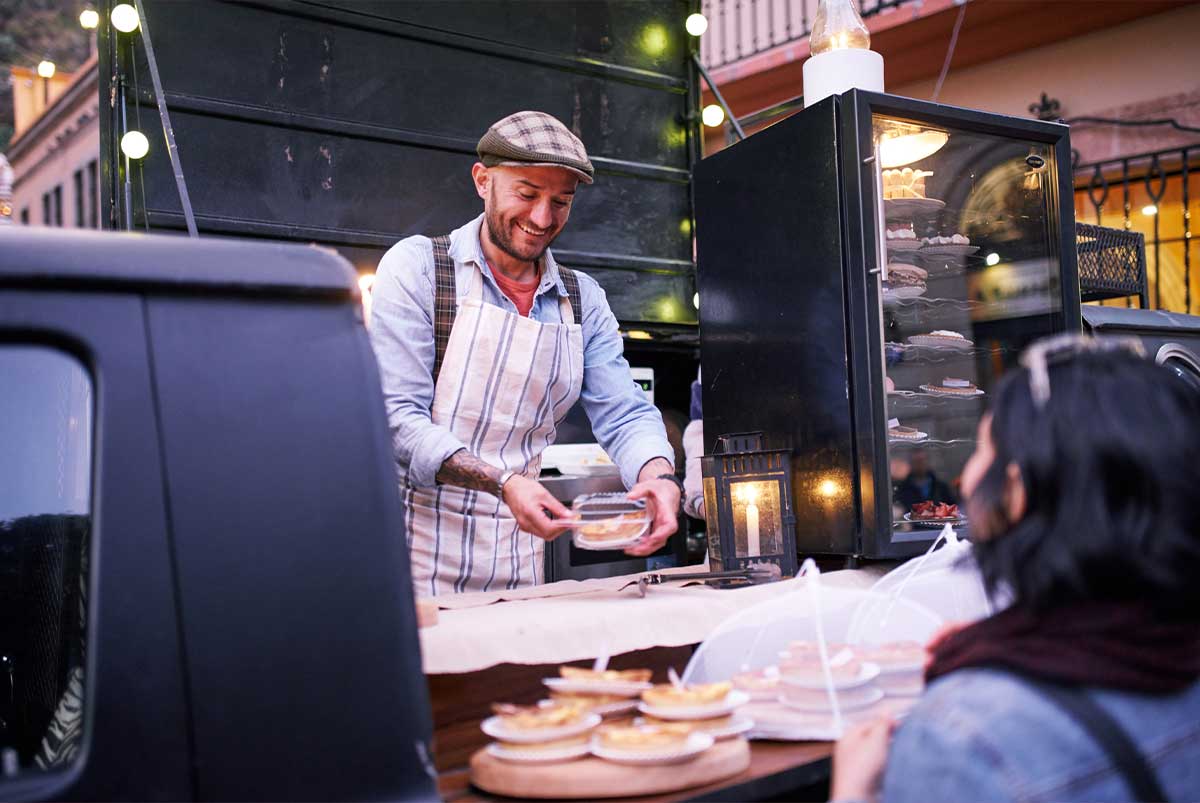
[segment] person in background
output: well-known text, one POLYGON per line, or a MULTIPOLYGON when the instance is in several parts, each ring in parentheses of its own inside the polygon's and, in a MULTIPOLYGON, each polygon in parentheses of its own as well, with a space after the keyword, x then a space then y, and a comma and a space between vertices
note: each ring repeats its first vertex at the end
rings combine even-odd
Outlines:
POLYGON ((1066 336, 1037 343, 995 391, 993 407, 980 423, 976 450, 964 470, 962 484, 975 541, 975 556, 989 592, 1012 594, 1012 606, 986 619, 944 634, 932 643, 925 695, 901 724, 878 720, 850 732, 835 749, 832 797, 839 801, 879 799, 886 803, 953 801, 1061 801, 1200 800, 1200 556, 1200 392, 1134 352, 1138 344, 1066 336))
POLYGON ((570 512, 538 482, 541 453, 576 400, 580 398, 598 441, 619 468, 631 499, 643 499, 654 518, 651 532, 626 552, 643 557, 657 551, 676 529, 681 490, 660 414, 633 380, 616 320, 600 285, 590 277, 557 264, 549 248, 567 222, 579 183, 592 184, 594 170, 582 142, 556 118, 542 112, 521 111, 495 122, 480 139, 470 177, 484 212, 445 237, 409 236, 392 247, 381 260, 374 287, 370 333, 378 361, 399 476, 414 585, 419 596, 518 587, 541 582, 544 544, 564 531, 570 512))
POLYGON ((911 454, 907 473, 897 486, 894 498, 904 506, 904 511, 909 512, 915 504, 927 501, 949 504, 958 504, 958 498, 948 484, 936 476, 930 467, 928 452, 924 449, 916 449, 911 454))

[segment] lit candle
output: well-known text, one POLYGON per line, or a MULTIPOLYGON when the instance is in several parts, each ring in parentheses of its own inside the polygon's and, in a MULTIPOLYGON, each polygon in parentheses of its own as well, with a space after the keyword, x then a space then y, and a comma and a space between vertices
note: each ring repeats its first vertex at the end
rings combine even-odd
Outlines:
POLYGON ((756 504, 757 490, 750 486, 746 491, 747 504, 746 509, 747 557, 757 557, 761 554, 759 523, 759 512, 756 504))

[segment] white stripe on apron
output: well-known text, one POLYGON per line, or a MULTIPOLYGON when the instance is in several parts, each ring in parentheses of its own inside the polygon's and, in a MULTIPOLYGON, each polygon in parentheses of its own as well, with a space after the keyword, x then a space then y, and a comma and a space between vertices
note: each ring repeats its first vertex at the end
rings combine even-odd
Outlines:
MULTIPOLYGON (((432 421, 451 430, 473 453, 488 463, 536 480, 540 472, 541 453, 553 440, 557 425, 579 397, 583 374, 582 328, 575 323, 569 300, 560 297, 561 323, 542 323, 482 302, 482 273, 476 268, 469 293, 458 308, 435 391, 432 421)), ((508 508, 493 494, 444 485, 434 489, 417 489, 401 484, 415 593, 421 596, 516 587, 540 582, 545 542, 521 531, 508 508)))

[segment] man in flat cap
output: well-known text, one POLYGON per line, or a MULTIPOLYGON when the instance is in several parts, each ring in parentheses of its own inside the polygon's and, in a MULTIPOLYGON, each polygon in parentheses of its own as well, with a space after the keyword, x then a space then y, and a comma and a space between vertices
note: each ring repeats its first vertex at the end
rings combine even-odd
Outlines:
POLYGON ((570 512, 538 482, 541 452, 555 439, 556 426, 580 398, 599 442, 617 464, 631 498, 645 500, 654 517, 649 533, 627 553, 642 556, 658 550, 675 530, 681 492, 661 417, 631 378, 616 320, 597 281, 557 264, 548 248, 566 224, 578 183, 592 184, 594 170, 582 142, 553 116, 524 110, 494 123, 480 139, 471 173, 484 213, 444 237, 413 236, 398 242, 381 259, 373 289, 371 336, 378 359, 400 482, 414 584, 420 596, 521 587, 542 581, 544 543, 564 531, 570 512))

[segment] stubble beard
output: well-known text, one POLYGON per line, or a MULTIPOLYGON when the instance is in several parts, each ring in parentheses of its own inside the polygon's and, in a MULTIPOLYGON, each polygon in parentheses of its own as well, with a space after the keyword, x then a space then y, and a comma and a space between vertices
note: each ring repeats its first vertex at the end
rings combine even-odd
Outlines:
POLYGON ((487 210, 485 217, 488 238, 492 244, 509 256, 517 260, 525 262, 538 262, 557 237, 557 233, 548 239, 545 246, 531 256, 519 251, 513 243, 509 235, 509 229, 495 210, 494 188, 491 207, 491 209, 487 210))

